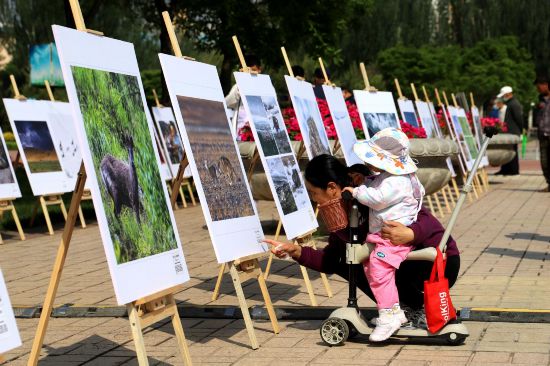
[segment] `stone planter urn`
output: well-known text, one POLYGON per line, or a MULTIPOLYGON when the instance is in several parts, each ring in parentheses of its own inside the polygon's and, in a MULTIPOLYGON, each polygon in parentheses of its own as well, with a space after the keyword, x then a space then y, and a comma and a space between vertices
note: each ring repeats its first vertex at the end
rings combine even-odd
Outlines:
POLYGON ((494 167, 498 167, 507 163, 511 161, 514 157, 516 153, 513 147, 521 142, 521 138, 517 135, 511 134, 502 133, 504 134, 498 134, 492 137, 489 143, 487 151, 488 160, 490 165, 494 167))
MULTIPOLYGON (((432 194, 438 191, 450 181, 451 175, 447 167, 446 162, 447 157, 458 154, 458 147, 453 141, 445 139, 411 139, 411 146, 410 151, 411 155, 418 163, 418 170, 417 174, 426 191, 427 195, 432 194)), ((251 188, 254 200, 273 200, 267 179, 260 160, 259 159, 254 167, 251 182, 251 188)), ((239 142, 238 145, 245 169, 248 172, 255 149, 255 142, 239 142)), ((309 160, 305 151, 299 162, 302 171, 309 160)), ((300 144, 298 141, 292 141, 293 151, 298 152, 300 144)), ((336 154, 337 158, 344 162, 344 157, 340 148, 336 154)), ((330 141, 332 146, 335 141, 330 141)))

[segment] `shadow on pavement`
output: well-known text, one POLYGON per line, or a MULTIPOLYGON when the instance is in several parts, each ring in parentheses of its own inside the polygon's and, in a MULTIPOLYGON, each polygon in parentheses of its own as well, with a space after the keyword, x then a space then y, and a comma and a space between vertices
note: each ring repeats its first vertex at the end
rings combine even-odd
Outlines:
POLYGON ((550 243, 550 236, 546 236, 535 233, 519 232, 515 233, 512 233, 504 235, 508 238, 515 239, 520 239, 533 240, 540 241, 548 243, 550 243))

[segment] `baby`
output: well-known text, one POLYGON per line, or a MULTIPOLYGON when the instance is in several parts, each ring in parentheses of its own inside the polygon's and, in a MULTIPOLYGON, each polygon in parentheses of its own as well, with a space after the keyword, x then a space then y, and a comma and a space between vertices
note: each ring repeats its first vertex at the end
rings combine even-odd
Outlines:
POLYGON ((375 172, 379 174, 367 179, 369 186, 363 185, 355 188, 347 187, 343 190, 351 192, 360 203, 369 207, 369 234, 366 241, 376 245, 375 249, 363 264, 369 284, 376 299, 379 312, 379 316, 376 322, 376 327, 369 337, 371 341, 379 342, 387 339, 404 324, 407 320, 403 311, 400 307, 398 293, 395 281, 395 273, 412 248, 406 245, 400 246, 392 244, 390 240, 382 238, 380 233, 384 221, 397 221, 407 226, 414 222, 421 207, 424 189, 415 174, 417 167, 408 154, 409 146, 409 141, 405 134, 396 128, 387 128, 378 132, 369 140, 354 145, 354 152, 375 172))

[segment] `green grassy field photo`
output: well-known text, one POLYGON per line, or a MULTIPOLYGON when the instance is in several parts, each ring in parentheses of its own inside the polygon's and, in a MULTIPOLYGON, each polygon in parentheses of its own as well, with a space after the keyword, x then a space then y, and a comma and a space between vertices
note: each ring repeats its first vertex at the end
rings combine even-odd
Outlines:
POLYGON ((90 148, 109 230, 118 264, 135 260, 177 248, 177 244, 164 194, 164 189, 154 152, 137 78, 133 76, 73 66, 72 71, 83 118, 87 138, 90 148))

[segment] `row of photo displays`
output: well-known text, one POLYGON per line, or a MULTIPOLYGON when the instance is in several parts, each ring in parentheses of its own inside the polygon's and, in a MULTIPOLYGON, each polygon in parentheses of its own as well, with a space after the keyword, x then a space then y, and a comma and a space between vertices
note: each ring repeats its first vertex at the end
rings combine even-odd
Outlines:
MULTIPOLYGON (((153 118, 146 107, 145 97, 133 44, 53 25, 54 34, 70 103, 3 99, 34 195, 72 191, 82 158, 87 172, 87 187, 91 192, 118 304, 123 304, 187 281, 189 277, 181 242, 164 182, 175 174, 185 150, 189 163, 187 175, 193 176, 218 263, 222 263, 269 250, 263 242, 264 235, 232 130, 227 116, 224 96, 215 66, 162 54, 159 57, 173 108, 153 108, 153 118)), ((288 135, 270 76, 236 72, 235 77, 276 205, 289 240, 316 229, 318 225, 288 135)), ((332 152, 311 85, 293 78, 285 77, 303 137, 308 157, 332 152)), ((391 92, 354 91, 365 135, 369 136, 386 127, 399 127, 397 111, 391 92)), ((323 86, 347 165, 360 162, 351 151, 356 138, 341 90, 337 87, 323 86)), ((0 187, 17 184, 3 139, 4 167, 0 187)), ((3 197, 17 197, 18 192, 1 190, 3 197)))

